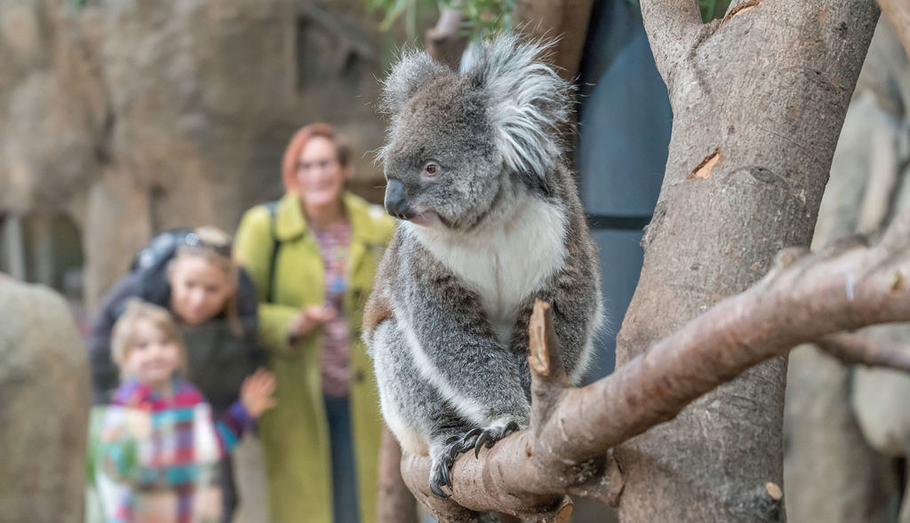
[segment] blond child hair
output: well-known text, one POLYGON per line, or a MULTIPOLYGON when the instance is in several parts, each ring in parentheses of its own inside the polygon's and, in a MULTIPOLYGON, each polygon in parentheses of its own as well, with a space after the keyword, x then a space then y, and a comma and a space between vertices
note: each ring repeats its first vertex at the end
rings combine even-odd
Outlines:
POLYGON ((135 347, 137 327, 140 322, 149 322, 157 329, 164 333, 167 338, 172 341, 179 347, 181 364, 178 370, 185 375, 187 356, 186 345, 174 319, 168 310, 153 304, 135 298, 128 301, 125 310, 113 327, 111 347, 113 360, 121 370, 121 378, 123 373, 125 363, 129 356, 131 350, 135 347))

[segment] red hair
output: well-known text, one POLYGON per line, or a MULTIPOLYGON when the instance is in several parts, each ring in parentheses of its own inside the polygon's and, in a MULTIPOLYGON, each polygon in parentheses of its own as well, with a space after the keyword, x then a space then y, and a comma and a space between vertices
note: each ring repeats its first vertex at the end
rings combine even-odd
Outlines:
POLYGON ((347 168, 349 160, 349 148, 338 136, 333 126, 325 123, 314 123, 303 127, 297 131, 291 139, 285 151, 282 162, 282 180, 286 192, 296 192, 297 186, 297 166, 301 154, 306 145, 312 138, 321 137, 330 140, 335 146, 338 162, 342 168, 347 168))

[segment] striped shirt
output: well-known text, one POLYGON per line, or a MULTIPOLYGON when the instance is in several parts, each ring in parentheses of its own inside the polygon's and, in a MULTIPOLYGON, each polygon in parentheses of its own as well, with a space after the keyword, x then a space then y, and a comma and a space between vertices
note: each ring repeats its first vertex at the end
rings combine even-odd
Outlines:
POLYGON ((172 384, 172 394, 166 395, 132 380, 127 381, 117 389, 106 412, 99 445, 100 469, 107 478, 99 487, 108 523, 206 523, 220 521, 221 497, 217 472, 219 459, 234 447, 245 430, 252 426, 253 420, 239 401, 233 404, 217 422, 213 419, 211 409, 199 391, 191 384, 177 377, 172 384))
POLYGON ((347 264, 351 238, 351 225, 346 219, 320 229, 313 230, 321 251, 324 265, 325 306, 333 308, 337 315, 323 325, 322 333, 323 337, 321 373, 323 393, 328 396, 337 397, 347 397, 350 377, 349 363, 350 355, 348 322, 344 308, 344 297, 347 286, 347 264))

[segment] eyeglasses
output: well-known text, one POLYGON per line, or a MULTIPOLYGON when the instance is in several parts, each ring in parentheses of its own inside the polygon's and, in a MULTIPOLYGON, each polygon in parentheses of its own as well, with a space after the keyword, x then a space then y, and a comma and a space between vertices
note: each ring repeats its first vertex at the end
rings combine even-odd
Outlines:
POLYGON ((208 249, 221 256, 227 258, 231 258, 231 243, 217 243, 204 241, 196 232, 188 232, 184 238, 184 243, 189 246, 198 249, 208 249))
POLYGON ((299 172, 308 172, 316 169, 325 170, 339 161, 336 159, 323 159, 323 160, 311 162, 298 162, 295 169, 299 172))

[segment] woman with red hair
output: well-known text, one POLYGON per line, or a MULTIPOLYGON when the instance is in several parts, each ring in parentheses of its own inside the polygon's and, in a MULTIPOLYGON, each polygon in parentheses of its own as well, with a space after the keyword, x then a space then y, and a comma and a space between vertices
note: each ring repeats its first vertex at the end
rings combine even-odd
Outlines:
POLYGON ((260 427, 273 523, 370 523, 374 521, 378 451, 382 426, 372 368, 360 337, 363 306, 370 293, 375 271, 394 229, 394 222, 383 210, 344 190, 352 174, 350 149, 330 125, 318 123, 301 128, 291 140, 282 160, 282 176, 286 193, 279 201, 255 207, 245 213, 236 235, 234 251, 238 262, 245 267, 256 285, 259 299, 260 334, 278 383, 276 395, 279 406, 261 416, 260 427))

